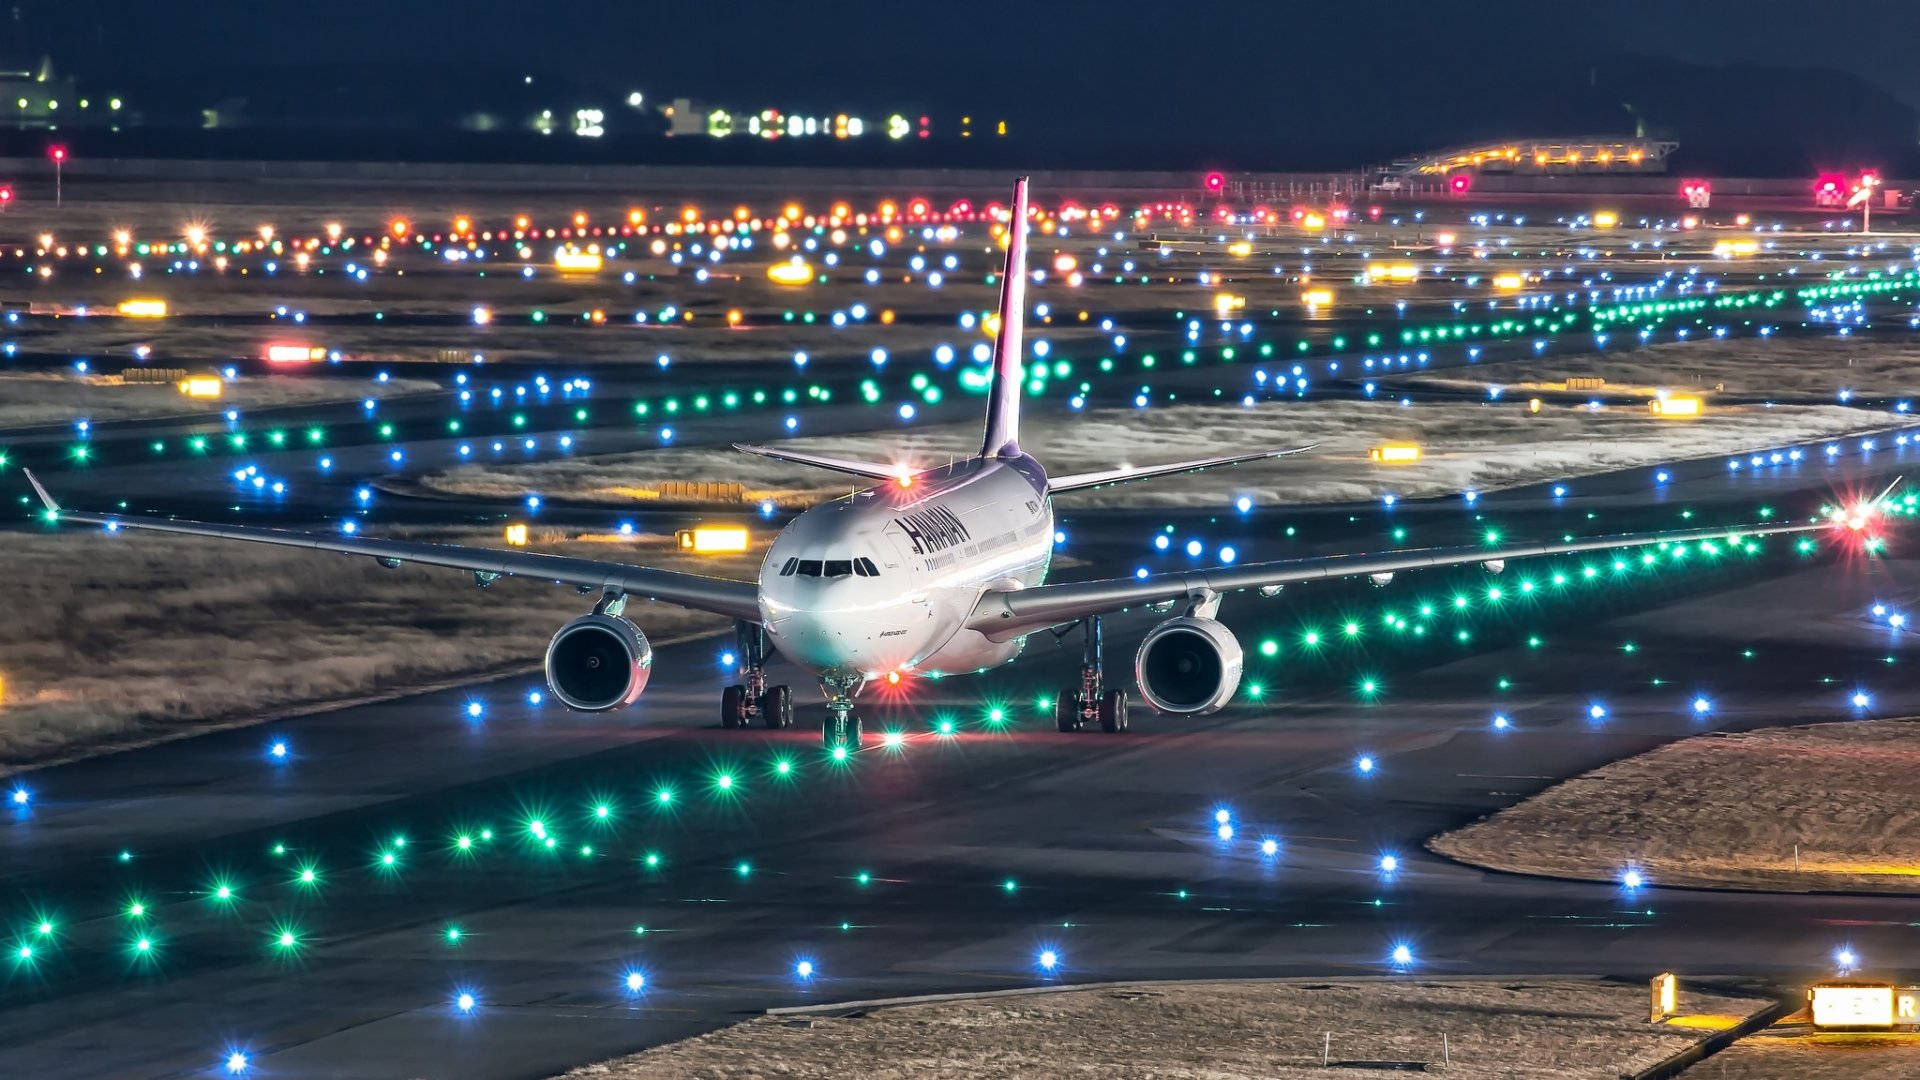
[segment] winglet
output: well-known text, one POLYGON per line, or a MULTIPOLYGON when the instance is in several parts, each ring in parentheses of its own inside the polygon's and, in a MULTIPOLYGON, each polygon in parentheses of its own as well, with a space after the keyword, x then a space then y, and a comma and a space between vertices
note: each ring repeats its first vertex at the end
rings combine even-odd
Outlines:
POLYGON ((23 468, 23 473, 40 501, 49 513, 56 516, 61 512, 61 508, 57 502, 33 474, 30 469, 23 468))

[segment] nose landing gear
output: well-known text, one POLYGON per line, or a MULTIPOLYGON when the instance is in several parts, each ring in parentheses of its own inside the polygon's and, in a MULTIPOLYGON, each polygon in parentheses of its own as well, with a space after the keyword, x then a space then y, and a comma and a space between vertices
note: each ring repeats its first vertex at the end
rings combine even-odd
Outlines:
POLYGON ((1096 722, 1105 733, 1119 733, 1128 730, 1128 694, 1123 688, 1104 689, 1103 642, 1100 616, 1091 616, 1081 621, 1084 633, 1083 658, 1079 685, 1064 688, 1056 698, 1054 708, 1057 729, 1063 732, 1077 731, 1096 722))
POLYGON ((862 740, 862 724, 853 707, 853 699, 864 685, 864 677, 856 675, 825 673, 820 676, 821 689, 827 698, 828 715, 823 726, 823 738, 825 749, 831 753, 850 754, 860 749, 862 740))
POLYGON ((764 626, 742 621, 735 624, 737 650, 740 657, 743 682, 729 686, 723 692, 721 706, 721 724, 727 728, 748 728, 758 718, 767 729, 791 728, 793 722, 791 689, 784 685, 767 686, 764 665, 770 652, 764 626))

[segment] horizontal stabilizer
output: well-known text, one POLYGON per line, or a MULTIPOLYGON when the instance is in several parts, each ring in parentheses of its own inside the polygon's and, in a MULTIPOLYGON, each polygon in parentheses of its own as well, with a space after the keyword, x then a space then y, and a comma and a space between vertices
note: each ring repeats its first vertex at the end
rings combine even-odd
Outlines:
POLYGON ((880 480, 891 480, 918 471, 909 468, 881 463, 854 460, 752 444, 733 444, 736 450, 768 458, 812 466, 842 473, 880 480))
POLYGON ((1048 484, 1050 494, 1055 494, 1138 480, 1197 471, 1215 467, 1298 454, 1314 448, 1315 443, 1304 446, 1193 460, 1154 466, 1130 467, 1068 475, 1050 478, 1048 484))

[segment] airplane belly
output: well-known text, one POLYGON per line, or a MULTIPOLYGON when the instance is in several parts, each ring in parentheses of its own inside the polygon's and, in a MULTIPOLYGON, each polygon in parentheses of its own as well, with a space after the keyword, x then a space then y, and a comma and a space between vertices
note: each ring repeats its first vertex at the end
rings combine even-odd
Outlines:
POLYGON ((767 627, 774 644, 783 656, 814 670, 847 669, 873 674, 908 666, 927 649, 935 623, 928 603, 891 604, 882 612, 795 613, 768 620, 767 627))
POLYGON ((919 663, 918 668, 929 673, 955 674, 993 668, 1011 661, 1022 651, 1026 640, 1024 636, 1001 642, 991 641, 977 631, 962 628, 919 663))

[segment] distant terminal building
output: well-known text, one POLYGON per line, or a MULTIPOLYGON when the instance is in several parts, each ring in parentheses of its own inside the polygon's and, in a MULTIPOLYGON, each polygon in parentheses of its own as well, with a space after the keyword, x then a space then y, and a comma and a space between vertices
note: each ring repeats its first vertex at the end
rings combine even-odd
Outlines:
POLYGON ((1679 145, 1676 141, 1642 137, 1587 136, 1583 137, 1527 138, 1453 148, 1395 162, 1390 172, 1407 177, 1442 177, 1461 172, 1514 175, 1584 174, 1655 174, 1667 172, 1667 158, 1679 145))

